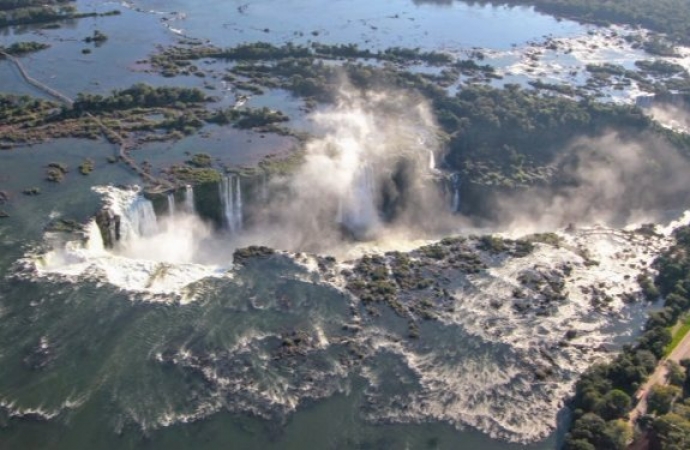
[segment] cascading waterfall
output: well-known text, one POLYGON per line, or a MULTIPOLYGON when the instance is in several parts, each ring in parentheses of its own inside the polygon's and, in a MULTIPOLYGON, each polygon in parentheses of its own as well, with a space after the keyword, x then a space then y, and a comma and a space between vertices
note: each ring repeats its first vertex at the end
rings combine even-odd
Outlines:
POLYGON ((460 193, 461 179, 460 174, 456 173, 451 176, 453 192, 451 210, 454 214, 460 212, 460 193))
POLYGON ((184 202, 185 211, 190 214, 195 214, 196 211, 195 206, 194 191, 191 185, 186 186, 184 202))
POLYGON ((86 234, 88 238, 85 245, 87 251, 93 254, 100 254, 104 252, 105 248, 103 236, 101 231, 95 219, 89 222, 86 229, 86 234))
POLYGON ((239 231, 242 229, 243 219, 243 209, 241 187, 240 178, 235 176, 235 191, 234 189, 235 199, 234 204, 235 208, 236 230, 239 231))
POLYGON ((378 208, 376 202, 376 193, 375 178, 372 166, 366 163, 360 165, 359 169, 353 180, 353 184, 348 194, 347 201, 340 200, 338 210, 340 222, 350 230, 356 233, 367 232, 374 228, 379 222, 378 208))
POLYGON ((435 172, 436 170, 436 165, 435 154, 433 150, 429 150, 429 169, 431 172, 435 172))
POLYGON ((124 239, 126 240, 138 237, 144 237, 153 235, 159 231, 157 219, 152 202, 142 196, 137 196, 121 219, 121 227, 124 239))
POLYGON ((175 202, 174 194, 173 193, 169 193, 167 197, 168 207, 168 212, 171 217, 175 216, 176 207, 175 202))
POLYGON ((236 233, 242 230, 243 224, 243 208, 242 201, 241 182, 239 177, 233 175, 229 175, 223 178, 219 186, 223 212, 227 227, 231 232, 236 233))

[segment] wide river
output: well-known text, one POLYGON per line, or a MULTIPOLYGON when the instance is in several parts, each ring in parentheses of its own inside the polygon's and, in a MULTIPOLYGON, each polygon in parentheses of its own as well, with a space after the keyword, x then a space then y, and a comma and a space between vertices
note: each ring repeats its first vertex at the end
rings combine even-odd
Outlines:
MULTIPOLYGON (((533 387, 529 361, 540 353, 517 342, 530 329, 526 323, 509 339, 486 338, 468 322, 423 324, 424 339, 412 344, 405 339, 405 322, 391 313, 363 330, 358 341, 345 342, 350 306, 340 290, 325 283, 314 283, 304 267, 287 258, 253 264, 227 275, 232 256, 228 252, 225 264, 160 266, 161 273, 179 271, 180 277, 207 271, 212 275, 185 288, 194 301, 179 303, 125 288, 147 263, 92 252, 94 272, 71 276, 13 277, 27 253, 42 253, 44 226, 55 216, 86 220, 97 210, 100 200, 91 187, 139 181, 122 166, 104 163, 115 150, 104 142, 65 140, 0 153, 0 190, 10 193, 11 202, 1 207, 12 216, 0 221, 0 449, 322 449, 450 448, 464 450, 554 450, 563 432, 557 427, 567 413, 557 412, 563 399, 547 397, 574 380, 572 370, 558 386, 533 387), (285 358, 275 354, 283 339, 301 331, 315 340, 303 356, 285 358), (56 186, 42 181, 47 163, 58 160, 73 167, 65 182, 56 186), (96 171, 84 178, 74 170, 86 156, 96 160, 96 171), (42 189, 40 197, 23 197, 21 191, 35 185, 42 189), (120 276, 121 286, 102 281, 120 276), (360 351, 365 362, 353 361, 360 351)), ((33 39, 51 44, 50 48, 22 59, 31 74, 73 97, 79 92, 104 93, 139 82, 209 87, 196 77, 166 79, 146 72, 140 60, 185 36, 225 47, 245 42, 357 44, 374 50, 397 46, 446 51, 465 57, 478 48, 502 70, 519 72, 521 51, 548 36, 569 40, 585 39, 592 28, 539 14, 528 8, 489 7, 442 0, 137 0, 130 2, 78 0, 80 11, 122 10, 121 16, 83 19, 54 30, 26 28, 3 31, 2 44, 33 39), (98 28, 110 38, 90 54, 83 54, 84 38, 98 28)), ((245 132, 210 129, 209 136, 189 138, 174 144, 146 146, 137 157, 158 165, 183 159, 186 153, 204 150, 231 164, 249 164, 287 145, 284 139, 245 132)), ((632 338, 623 328, 636 328, 645 314, 632 306, 610 321, 585 315, 578 318, 600 324, 617 344, 632 338)), ((249 99, 250 106, 273 106, 305 121, 299 102, 280 90, 249 99)), ((0 61, 0 78, 3 92, 42 95, 26 85, 11 64, 0 61)), ((603 56, 630 60, 637 55, 632 49, 612 47, 603 56)), ((562 329, 547 323, 538 331, 548 337, 562 329)), ((572 55, 563 57, 562 64, 583 64, 572 55)), ((489 319, 497 323, 507 319, 499 314, 489 319)), ((225 95, 219 82, 215 92, 225 95)))

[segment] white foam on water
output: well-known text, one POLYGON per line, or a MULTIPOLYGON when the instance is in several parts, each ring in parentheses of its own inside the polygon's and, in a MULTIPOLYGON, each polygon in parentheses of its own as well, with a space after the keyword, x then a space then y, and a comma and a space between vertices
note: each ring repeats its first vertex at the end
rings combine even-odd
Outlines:
MULTIPOLYGON (((563 243, 558 247, 538 243, 533 253, 523 258, 483 255, 490 267, 484 273, 469 275, 460 281, 450 268, 440 274, 456 280, 451 309, 439 309, 438 316, 445 336, 425 343, 424 328, 419 342, 402 340, 372 326, 364 326, 358 336, 360 343, 380 353, 391 353, 400 357, 406 367, 416 375, 417 386, 392 397, 376 392, 388 381, 375 364, 361 372, 370 382, 372 409, 366 416, 375 422, 414 423, 441 420, 460 428, 471 426, 495 438, 524 443, 537 441, 549 435, 557 427, 557 416, 580 374, 593 364, 613 357, 617 339, 635 332, 633 321, 643 316, 648 305, 642 299, 636 276, 647 271, 653 275, 652 261, 670 241, 667 234, 654 237, 603 227, 587 227, 568 233, 558 233, 563 243), (519 279, 540 280, 553 275, 553 271, 559 272, 564 282, 565 299, 552 301, 543 314, 539 312, 540 290, 524 285, 519 279), (523 289, 528 309, 519 312, 513 306, 515 289, 523 289), (465 333, 482 345, 472 344, 467 348, 460 344, 465 333), (624 294, 638 297, 638 303, 626 304, 622 299, 624 294), (565 334, 575 330, 576 336, 568 341, 565 334), (596 290, 601 290, 600 301, 594 301, 596 290), (565 275, 564 267, 570 267, 565 275)), ((689 214, 673 225, 688 224, 689 214)))
MULTIPOLYGON (((654 56, 636 48, 624 38, 629 35, 638 35, 644 39, 647 34, 644 30, 635 30, 621 26, 611 26, 606 28, 590 27, 587 35, 571 37, 554 37, 545 42, 531 43, 526 46, 505 52, 490 51, 486 52, 499 68, 508 81, 514 76, 553 83, 562 83, 572 86, 584 86, 590 75, 584 67, 589 64, 599 65, 608 64, 621 65, 634 71, 633 62, 643 60, 662 60, 678 64, 690 71, 690 47, 677 47, 679 57, 666 57, 654 56), (557 45, 555 49, 547 48, 553 44, 557 45)), ((621 103, 634 104, 636 97, 650 93, 643 91, 635 80, 630 80, 630 84, 597 88, 608 100, 621 103)))
MULTIPOLYGON (((561 245, 536 244, 533 253, 521 258, 480 252, 489 269, 477 274, 465 274, 440 264, 438 277, 451 280, 446 287, 453 307, 433 310, 439 322, 422 324, 421 340, 408 340, 376 327, 369 319, 347 318, 359 323, 358 332, 351 338, 367 355, 360 374, 371 381, 369 388, 373 406, 365 414, 372 421, 403 422, 445 421, 459 428, 470 426, 494 437, 516 442, 535 442, 555 430, 557 414, 579 375, 592 364, 612 357, 605 347, 614 348, 616 338, 633 332, 631 322, 642 315, 645 304, 626 305, 621 295, 639 295, 637 275, 650 269, 652 260, 670 240, 671 227, 662 229, 665 234, 654 237, 603 227, 590 227, 559 233, 561 245), (378 355, 394 354, 415 379, 399 374, 393 380, 377 368, 378 355), (552 278, 563 284, 564 299, 544 301, 543 288, 552 278), (514 290, 523 290, 525 309, 515 308, 514 290), (392 383, 397 393, 392 396, 374 394, 392 383), (424 327, 437 327, 432 334, 440 334, 425 341, 424 327), (577 335, 563 346, 567 332, 576 331, 577 335), (451 336, 450 343, 467 343, 468 347, 447 344, 442 337, 451 336), (534 376, 539 369, 544 376, 534 376)), ((209 386, 208 397, 181 411, 166 406, 153 418, 144 418, 145 412, 132 410, 127 413, 145 427, 157 427, 197 420, 222 409, 270 418, 292 412, 306 399, 323 398, 346 390, 350 369, 328 353, 338 341, 317 322, 309 335, 310 342, 296 367, 282 362, 271 349, 277 335, 255 330, 248 331, 232 346, 205 354, 195 354, 192 349, 180 348, 171 359, 159 353, 153 358, 201 375, 209 386)), ((159 301, 190 301, 194 299, 193 284, 207 277, 227 277, 230 265, 193 263, 181 257, 175 262, 154 259, 155 248, 143 254, 128 253, 127 243, 164 245, 154 240, 165 232, 184 240, 162 220, 150 236, 139 220, 121 247, 111 250, 105 249, 96 222, 86 225, 86 242, 74 241, 39 255, 29 255, 35 276, 80 282, 87 279, 110 283, 128 291, 148 293, 159 301)), ((133 206, 145 208, 138 191, 99 188, 111 210, 125 219, 133 206)), ((343 290, 344 279, 336 274, 352 266, 352 262, 334 263, 332 285, 343 290)), ((312 273, 321 273, 318 261, 311 256, 292 259, 312 273)), ((390 249, 412 246, 403 237, 390 237, 390 249)), ((370 252, 381 249, 382 243, 363 244, 370 252)), ((689 214, 672 226, 689 222, 689 214)), ((145 213, 140 219, 151 221, 145 213)))
POLYGON ((55 277, 76 283, 85 279, 105 281, 126 291, 152 294, 143 298, 147 300, 188 302, 194 299, 194 292, 191 288, 192 284, 209 277, 231 277, 231 255, 226 256, 228 263, 198 263, 206 258, 199 243, 210 236, 211 231, 194 216, 181 211, 172 218, 164 219, 159 224, 149 202, 142 197, 138 189, 119 189, 112 187, 98 187, 93 190, 103 196, 106 207, 121 218, 122 240, 112 249, 105 249, 99 228, 94 219, 85 226, 85 241, 77 240, 54 246, 50 251, 37 255, 29 255, 26 259, 33 267, 35 277, 55 277))
POLYGON ((88 394, 75 398, 71 397, 67 399, 58 406, 54 408, 49 408, 44 406, 30 407, 19 406, 16 401, 11 401, 4 399, 0 399, 0 409, 5 410, 8 416, 14 418, 30 418, 48 421, 53 419, 65 412, 76 409, 83 405, 88 398, 88 394))

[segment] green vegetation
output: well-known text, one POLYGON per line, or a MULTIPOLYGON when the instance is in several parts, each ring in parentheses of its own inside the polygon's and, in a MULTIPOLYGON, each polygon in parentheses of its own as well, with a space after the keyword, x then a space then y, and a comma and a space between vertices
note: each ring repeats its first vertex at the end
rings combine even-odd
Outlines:
POLYGON ((191 159, 187 162, 191 165, 198 168, 206 168, 211 167, 213 162, 211 156, 207 154, 203 153, 198 153, 193 155, 191 159))
POLYGON ((86 158, 79 166, 79 170, 82 175, 87 175, 91 173, 93 171, 94 167, 94 162, 91 158, 86 158))
POLYGON ((558 234, 554 233, 537 233, 526 236, 524 239, 530 242, 537 242, 542 243, 553 246, 559 248, 562 244, 562 238, 558 234))
POLYGON ((127 89, 121 90, 115 90, 109 97, 82 93, 78 94, 71 110, 65 110, 65 114, 72 115, 87 112, 95 113, 136 108, 150 108, 170 106, 175 106, 181 104, 197 104, 208 102, 209 98, 200 89, 173 87, 152 87, 142 83, 138 83, 127 89))
POLYGON ((664 353, 664 356, 668 356, 678 345, 683 339, 690 331, 690 314, 687 314, 681 321, 677 329, 673 332, 673 337, 671 342, 667 347, 664 353))
MULTIPOLYGON (((476 81, 487 81, 495 76, 491 67, 481 66, 473 61, 454 61, 447 56, 429 55, 422 52, 397 48, 374 52, 354 46, 332 46, 317 44, 307 47, 290 44, 279 46, 263 43, 255 43, 224 49, 199 45, 167 48, 149 60, 154 68, 168 75, 191 74, 201 70, 193 63, 202 59, 213 59, 234 63, 221 77, 239 90, 255 92, 278 88, 286 90, 303 99, 308 110, 320 103, 332 102, 344 75, 357 90, 397 89, 429 99, 438 121, 446 135, 449 153, 446 160, 451 169, 461 172, 467 185, 490 186, 510 189, 565 181, 554 164, 567 142, 576 137, 596 135, 606 130, 613 130, 628 134, 651 132, 658 133, 650 120, 636 107, 601 103, 565 86, 553 86, 535 83, 540 90, 523 89, 516 85, 508 85, 503 89, 474 84, 465 86, 455 95, 449 96, 446 88, 457 82, 461 74, 472 77, 476 81), (409 67, 416 64, 438 65, 443 69, 433 74, 410 71, 409 67), (395 64, 372 65, 371 60, 395 61, 395 64), (330 58, 344 60, 338 65, 329 63, 330 58), (580 98, 565 98, 561 94, 573 95, 580 98)), ((666 91, 668 86, 652 83, 639 73, 611 65, 589 67, 593 74, 592 90, 611 83, 610 77, 630 77, 650 91, 666 91)), ((216 111, 210 120, 220 124, 233 123, 242 128, 248 121, 253 127, 284 119, 280 115, 238 120, 236 110, 216 111)), ((670 73, 674 68, 659 64, 642 64, 641 69, 650 72, 670 73)), ((677 87, 684 83, 690 84, 674 76, 673 83, 677 87)), ((674 144, 690 147, 690 143, 675 139, 674 144)))
POLYGON ((4 11, 27 7, 49 5, 62 5, 75 2, 72 0, 0 0, 0 11, 4 11))
POLYGON ((685 43, 690 42, 690 3, 684 0, 636 0, 614 1, 588 0, 492 0, 476 2, 483 3, 504 4, 513 6, 522 5, 534 5, 536 10, 553 15, 572 19, 587 23, 602 24, 606 25, 612 23, 638 25, 660 33, 666 33, 674 40, 685 43))
POLYGON ((51 182, 58 183, 63 181, 65 176, 68 172, 68 168, 65 164, 57 162, 52 162, 48 164, 46 171, 46 180, 51 182))
POLYGON ((266 258, 274 255, 276 251, 268 247, 262 246, 250 246, 245 248, 239 248, 233 252, 233 262, 237 264, 246 264, 250 259, 257 258, 266 258))
POLYGON ((463 179, 477 184, 510 187, 535 185, 546 182, 558 172, 548 169, 569 140, 579 136, 596 135, 606 129, 615 129, 636 133, 651 129, 651 123, 638 108, 599 103, 588 99, 578 101, 556 96, 544 96, 534 91, 522 89, 515 85, 509 85, 504 89, 496 89, 485 86, 472 86, 464 89, 452 98, 438 96, 434 97, 434 104, 440 124, 449 135, 447 163, 464 173, 463 179))
MULTIPOLYGON (((690 226, 684 226, 674 232, 675 244, 661 255, 654 263, 659 272, 654 283, 665 299, 663 310, 650 314, 643 333, 635 346, 626 346, 615 360, 608 364, 598 364, 586 372, 576 385, 576 393, 571 403, 575 419, 566 438, 565 450, 589 448, 605 450, 625 448, 629 431, 620 425, 620 420, 626 418, 631 406, 620 393, 615 403, 619 406, 611 407, 611 393, 617 391, 631 398, 636 391, 654 371, 660 358, 664 356, 672 340, 669 330, 690 307, 690 226)), ((681 396, 690 397, 690 372, 687 363, 685 373, 674 376, 675 380, 684 380, 683 390, 661 387, 653 389, 649 412, 657 414, 651 421, 650 429, 654 431, 654 438, 661 450, 679 449, 683 447, 673 447, 686 437, 690 438, 690 432, 683 435, 684 430, 690 430, 690 400, 680 400, 681 396), (668 427, 670 423, 678 425, 678 430, 668 427)))
POLYGON ((119 10, 114 10, 103 13, 81 13, 77 11, 74 0, 27 0, 23 1, 15 0, 5 0, 0 3, 0 27, 35 24, 49 24, 60 21, 90 17, 100 17, 111 16, 120 14, 119 10))
POLYGON ((237 128, 244 129, 260 128, 265 129, 273 125, 289 121, 289 118, 282 112, 263 107, 258 109, 245 108, 243 109, 230 108, 215 110, 207 119, 208 122, 214 123, 222 125, 234 123, 237 128))
POLYGON ((98 30, 94 30, 93 34, 91 36, 87 36, 84 40, 84 42, 89 43, 103 44, 108 38, 105 34, 98 30))
MULTIPOLYGON (((431 65, 448 65, 454 60, 450 55, 440 52, 426 52, 419 49, 412 49, 396 47, 376 52, 366 49, 361 49, 355 44, 330 45, 314 43, 310 46, 300 46, 289 43, 279 46, 263 42, 256 42, 225 48, 196 45, 171 47, 150 58, 150 63, 165 75, 170 76, 181 74, 194 74, 197 70, 192 61, 208 58, 226 61, 239 61, 243 63, 294 60, 307 61, 317 59, 346 59, 353 60, 357 59, 381 61, 407 65, 423 63, 431 65)), ((456 67, 465 71, 476 70, 481 70, 493 73, 494 69, 489 66, 480 66, 471 61, 458 62, 456 67)))
POLYGON ((176 179, 183 182, 190 184, 218 183, 221 181, 222 177, 221 173, 215 169, 183 166, 173 166, 167 170, 167 173, 176 179))
POLYGON ((682 66, 661 60, 647 61, 636 61, 639 71, 629 70, 622 66, 608 63, 596 65, 590 64, 585 67, 593 76, 587 81, 587 88, 595 91, 600 87, 612 86, 621 88, 632 85, 633 80, 641 90, 652 93, 664 94, 671 90, 680 93, 690 93, 690 75, 682 66))
POLYGON ((647 412, 658 415, 668 414, 671 410, 674 401, 681 395, 682 391, 679 387, 670 385, 668 386, 660 385, 656 385, 651 388, 647 398, 648 405, 647 406, 647 412))
POLYGON ((41 189, 38 187, 32 187, 30 188, 25 189, 21 192, 25 195, 30 196, 36 196, 41 194, 41 189))
POLYGON ((662 60, 655 60, 651 61, 645 60, 636 61, 635 65, 641 69, 646 71, 660 74, 671 75, 676 75, 682 73, 686 73, 684 67, 678 64, 677 64, 662 60))
POLYGON ((67 233, 84 232, 84 225, 72 219, 59 218, 59 219, 52 220, 45 226, 44 231, 48 232, 67 233))
POLYGON ((4 48, 0 46, 0 51, 7 53, 14 56, 20 56, 26 54, 35 52, 46 49, 50 47, 50 45, 42 43, 36 42, 30 41, 32 42, 20 42, 14 43, 8 47, 4 48))

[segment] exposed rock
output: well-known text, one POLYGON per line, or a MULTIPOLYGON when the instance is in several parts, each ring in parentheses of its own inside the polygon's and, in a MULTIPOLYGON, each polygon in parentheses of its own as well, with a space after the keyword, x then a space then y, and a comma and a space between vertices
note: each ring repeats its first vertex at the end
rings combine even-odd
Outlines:
POLYGON ((41 338, 37 345, 30 349, 27 356, 23 360, 24 364, 31 370, 41 370, 48 366, 55 358, 54 353, 46 338, 41 338))
POLYGON ((262 246, 248 246, 250 247, 236 249, 233 255, 233 261, 237 264, 241 264, 252 258, 266 258, 271 256, 275 254, 275 250, 268 247, 262 246))
POLYGON ((41 194, 41 192, 40 188, 36 187, 33 187, 25 189, 21 192, 25 195, 30 196, 36 196, 41 194))
POLYGON ((112 211, 103 209, 97 213, 95 219, 102 236, 103 243, 105 248, 113 248, 116 242, 120 240, 121 236, 120 231, 121 220, 120 216, 113 213, 112 211))
POLYGON ((84 226, 80 223, 74 220, 68 219, 57 219, 50 222, 45 228, 45 232, 70 233, 78 233, 84 231, 84 226))

